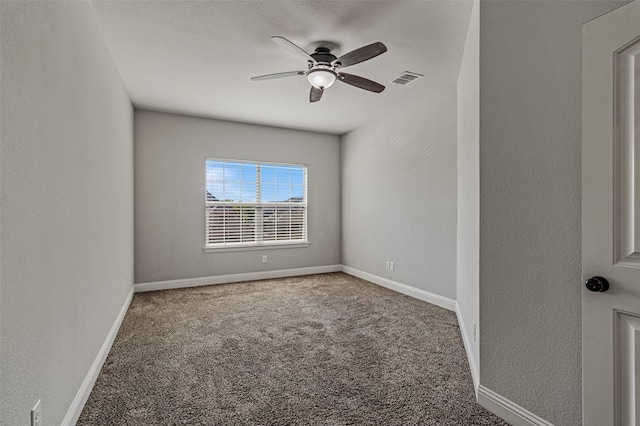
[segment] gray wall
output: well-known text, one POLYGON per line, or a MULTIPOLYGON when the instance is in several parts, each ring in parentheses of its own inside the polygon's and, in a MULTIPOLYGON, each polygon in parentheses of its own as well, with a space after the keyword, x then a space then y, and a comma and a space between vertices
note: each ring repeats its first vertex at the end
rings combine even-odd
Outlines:
POLYGON ((456 294, 461 322, 461 332, 465 334, 471 350, 470 362, 476 370, 479 366, 479 341, 473 337, 473 322, 479 323, 479 8, 479 1, 475 0, 473 7, 457 84, 457 240, 456 247, 457 253, 456 294))
POLYGON ((137 283, 263 271, 339 264, 341 259, 340 238, 340 142, 337 136, 146 111, 135 110, 135 259, 135 279, 137 283), (308 229, 309 247, 219 253, 204 253, 205 199, 205 161, 207 157, 306 164, 308 168, 308 229), (264 254, 268 255, 269 263, 263 264, 260 257, 264 254))
POLYGON ((60 424, 116 318, 133 285, 133 110, 100 29, 91 4, 87 2, 0 2, 1 36, 1 176, 0 194, 1 266, 0 425, 27 425, 31 409, 38 399, 42 400, 43 424, 60 424))
POLYGON ((454 87, 409 106, 393 115, 364 126, 343 136, 342 149, 342 234, 343 265, 450 298, 456 297, 456 91, 454 87), (388 271, 384 267, 387 260, 396 262, 396 271, 388 271))
POLYGON ((618 2, 571 1, 563 2, 516 1, 481 1, 480 17, 480 317, 482 328, 480 370, 483 385, 557 425, 581 425, 581 292, 581 66, 582 24, 622 4, 618 2))

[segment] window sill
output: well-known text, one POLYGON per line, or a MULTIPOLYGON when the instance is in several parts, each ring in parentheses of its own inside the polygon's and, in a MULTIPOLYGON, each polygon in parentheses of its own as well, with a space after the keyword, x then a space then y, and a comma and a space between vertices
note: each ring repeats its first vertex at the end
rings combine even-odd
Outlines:
POLYGON ((266 244, 246 246, 229 246, 217 248, 211 247, 204 247, 203 250, 206 253, 238 252, 239 251, 258 251, 276 249, 304 248, 309 246, 308 241, 303 243, 296 243, 274 244, 266 244))

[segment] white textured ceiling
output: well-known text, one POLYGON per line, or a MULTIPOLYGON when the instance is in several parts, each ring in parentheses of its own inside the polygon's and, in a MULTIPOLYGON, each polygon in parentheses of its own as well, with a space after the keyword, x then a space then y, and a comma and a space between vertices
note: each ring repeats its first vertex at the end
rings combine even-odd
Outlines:
POLYGON ((382 1, 364 0, 342 1, 237 1, 93 1, 94 7, 133 104, 140 108, 336 134, 342 134, 455 84, 462 55, 472 5, 471 1, 382 1), (346 68, 346 72, 373 80, 387 86, 384 92, 376 94, 339 82, 326 90, 320 102, 311 104, 309 100, 310 85, 303 76, 252 82, 249 77, 265 74, 306 69, 305 61, 280 47, 269 38, 273 35, 283 36, 312 54, 315 41, 327 40, 340 45, 336 56, 377 41, 383 42, 389 51, 368 61, 346 68), (404 71, 417 72, 425 76, 406 87, 388 83, 404 71))

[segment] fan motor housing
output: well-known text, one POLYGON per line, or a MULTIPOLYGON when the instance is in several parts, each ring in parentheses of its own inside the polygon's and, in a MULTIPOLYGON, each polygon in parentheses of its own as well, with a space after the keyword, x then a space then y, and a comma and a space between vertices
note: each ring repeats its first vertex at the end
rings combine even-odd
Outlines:
POLYGON ((319 64, 325 64, 330 65, 333 60, 337 59, 335 55, 331 54, 329 49, 325 47, 317 47, 313 53, 309 55, 319 64))

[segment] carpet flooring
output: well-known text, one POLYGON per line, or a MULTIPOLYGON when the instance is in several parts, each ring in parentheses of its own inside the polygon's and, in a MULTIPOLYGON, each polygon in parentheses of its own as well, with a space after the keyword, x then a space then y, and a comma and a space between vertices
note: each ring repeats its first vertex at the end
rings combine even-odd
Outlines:
POLYGON ((343 273, 317 275, 135 294, 111 350, 77 424, 82 425, 463 425, 507 425, 475 402, 471 377, 455 314, 439 307, 408 297, 343 273))

